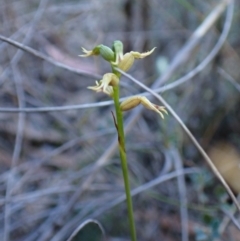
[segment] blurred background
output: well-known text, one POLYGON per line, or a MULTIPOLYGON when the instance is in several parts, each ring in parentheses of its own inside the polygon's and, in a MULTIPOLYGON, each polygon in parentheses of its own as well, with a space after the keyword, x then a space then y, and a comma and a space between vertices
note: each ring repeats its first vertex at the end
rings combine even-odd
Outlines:
MULTIPOLYGON (((121 40, 124 45, 124 52, 135 51, 144 52, 157 47, 152 55, 142 60, 136 60, 129 73, 144 84, 155 89, 167 88, 159 92, 177 113, 212 159, 222 173, 236 195, 240 190, 239 152, 240 148, 240 57, 240 2, 213 0, 206 1, 194 0, 120 0, 116 1, 78 0, 0 0, 0 36, 4 36, 30 47, 53 60, 54 64, 34 56, 0 40, 0 205, 0 238, 5 241, 65 241, 79 224, 90 217, 102 222, 108 241, 129 241, 129 232, 122 174, 118 152, 116 148, 116 132, 111 113, 113 107, 108 96, 88 90, 103 74, 111 71, 108 63, 100 57, 80 58, 81 48, 91 49, 98 44, 111 46, 114 40, 121 40), (13 108, 31 108, 29 112, 10 112, 13 108), (41 112, 41 107, 53 107, 41 112), (177 85, 179 79, 186 81, 177 85), (61 62, 66 68, 58 67, 61 62), (66 106, 66 110, 56 109, 66 106)), ((201 155, 174 118, 170 114, 163 120, 154 112, 139 107, 124 114, 131 185, 134 193, 133 201, 137 231, 139 241, 208 240, 239 240, 240 234, 227 214, 233 214, 235 210, 226 192, 210 170, 201 155)), ((121 81, 121 97, 145 92, 124 76, 121 81)), ((155 103, 161 105, 157 99, 151 99, 155 103)))

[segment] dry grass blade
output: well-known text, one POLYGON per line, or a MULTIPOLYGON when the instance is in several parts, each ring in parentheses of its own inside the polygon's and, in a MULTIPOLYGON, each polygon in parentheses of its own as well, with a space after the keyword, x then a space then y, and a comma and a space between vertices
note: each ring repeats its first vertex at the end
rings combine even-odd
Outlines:
MULTIPOLYGON (((187 196, 187 191, 186 184, 184 176, 178 176, 177 178, 179 194, 180 204, 181 225, 181 229, 182 241, 187 241, 189 240, 189 236, 187 231, 188 229, 188 222, 189 224, 188 216, 188 212, 187 207, 188 203, 187 196)), ((170 151, 172 156, 176 171, 183 171, 183 162, 180 156, 179 151, 175 148, 171 148, 171 150, 170 151)))
POLYGON ((132 75, 127 74, 119 69, 116 68, 119 72, 147 91, 150 93, 162 103, 172 115, 180 125, 183 129, 184 131, 189 137, 201 154, 208 164, 212 170, 213 172, 220 181, 226 190, 240 212, 240 205, 238 201, 228 185, 211 160, 207 154, 203 149, 196 139, 177 114, 176 113, 166 101, 159 95, 136 79, 131 76, 132 75))
POLYGON ((238 84, 236 80, 223 69, 222 68, 218 68, 218 72, 224 77, 240 92, 240 85, 239 82, 238 84))
POLYGON ((87 72, 87 71, 76 69, 56 61, 50 57, 49 57, 34 49, 18 42, 4 36, 0 34, 0 40, 1 40, 18 48, 26 52, 47 62, 56 66, 67 70, 74 73, 92 78, 100 79, 102 77, 99 75, 95 74, 87 72))

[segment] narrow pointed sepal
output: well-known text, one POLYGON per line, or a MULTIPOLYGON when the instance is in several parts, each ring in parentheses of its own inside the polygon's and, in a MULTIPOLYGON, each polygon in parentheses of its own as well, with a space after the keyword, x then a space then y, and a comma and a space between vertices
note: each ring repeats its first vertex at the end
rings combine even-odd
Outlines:
POLYGON ((132 51, 130 52, 134 57, 136 59, 141 59, 146 57, 152 54, 154 51, 156 47, 155 47, 150 51, 142 53, 132 51))
POLYGON ((85 49, 85 48, 82 47, 82 50, 84 54, 78 56, 83 57, 88 57, 94 55, 95 55, 93 51, 91 49, 90 51, 85 49))

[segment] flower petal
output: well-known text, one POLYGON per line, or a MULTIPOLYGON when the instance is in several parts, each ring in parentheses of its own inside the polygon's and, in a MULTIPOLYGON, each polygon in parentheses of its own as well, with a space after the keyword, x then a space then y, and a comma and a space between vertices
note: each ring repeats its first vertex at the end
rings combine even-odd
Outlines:
POLYGON ((111 73, 108 73, 103 76, 102 80, 98 81, 96 81, 96 86, 91 86, 87 88, 97 92, 103 92, 109 95, 111 95, 113 94, 113 90, 112 86, 114 86, 118 85, 119 81, 119 79, 115 74, 111 73))
POLYGON ((131 53, 127 53, 125 54, 124 54, 123 58, 119 63, 117 67, 122 70, 126 72, 130 69, 134 62, 134 57, 131 53))
POLYGON ((139 96, 134 96, 130 97, 125 100, 120 104, 120 108, 122 111, 126 111, 131 109, 135 107, 141 103, 141 97, 139 96))
POLYGON ((165 107, 156 105, 152 103, 144 96, 133 96, 123 101, 120 105, 120 107, 122 111, 126 111, 131 109, 135 107, 141 103, 142 105, 148 109, 152 110, 158 113, 164 120, 164 116, 162 112, 168 114, 166 110, 165 111, 165 107))

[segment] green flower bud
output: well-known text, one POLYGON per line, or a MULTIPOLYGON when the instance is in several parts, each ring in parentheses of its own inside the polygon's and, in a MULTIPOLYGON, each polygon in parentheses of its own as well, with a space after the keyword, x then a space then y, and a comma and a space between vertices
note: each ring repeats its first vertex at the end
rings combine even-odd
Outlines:
POLYGON ((108 47, 104 45, 99 45, 98 47, 97 45, 100 54, 105 60, 111 62, 109 61, 114 61, 115 57, 114 52, 108 47))
POLYGON ((112 62, 112 64, 117 65, 119 62, 120 61, 123 59, 123 43, 121 41, 117 40, 113 42, 112 49, 114 51, 115 55, 115 60, 116 61, 112 62))
POLYGON ((113 42, 112 50, 116 53, 114 54, 118 54, 123 55, 123 43, 121 41, 117 40, 113 42))

